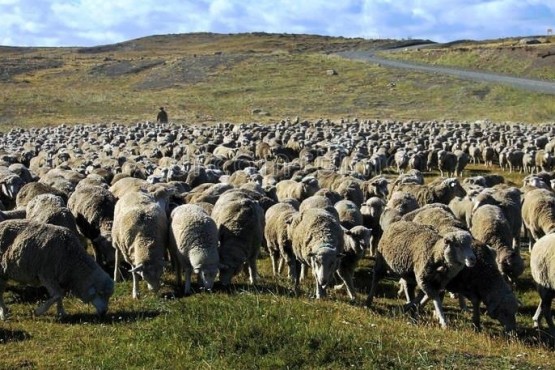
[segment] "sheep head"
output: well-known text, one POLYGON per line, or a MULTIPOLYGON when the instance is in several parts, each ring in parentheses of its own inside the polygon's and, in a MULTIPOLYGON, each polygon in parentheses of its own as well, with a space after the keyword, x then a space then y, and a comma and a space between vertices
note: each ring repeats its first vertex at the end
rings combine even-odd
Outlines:
POLYGON ((443 254, 446 263, 450 266, 461 266, 465 265, 468 267, 473 267, 476 262, 476 257, 471 247, 472 243, 472 237, 470 233, 465 231, 457 231, 446 234, 443 238, 444 248, 443 254))
POLYGON ((334 273, 337 269, 339 265, 340 259, 343 256, 336 249, 327 244, 322 244, 316 251, 308 254, 313 274, 318 284, 324 288, 329 284, 334 273))

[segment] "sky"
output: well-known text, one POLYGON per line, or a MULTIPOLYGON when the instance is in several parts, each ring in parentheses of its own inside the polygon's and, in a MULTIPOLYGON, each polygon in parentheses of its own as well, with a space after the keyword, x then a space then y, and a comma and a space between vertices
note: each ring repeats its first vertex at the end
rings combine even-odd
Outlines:
POLYGON ((479 40, 518 36, 545 35, 548 29, 555 29, 555 0, 161 0, 0 0, 0 45, 15 46, 92 46, 110 44, 151 35, 199 32, 231 33, 257 32, 319 35, 368 38, 413 39, 418 38, 441 42, 469 39, 479 40))

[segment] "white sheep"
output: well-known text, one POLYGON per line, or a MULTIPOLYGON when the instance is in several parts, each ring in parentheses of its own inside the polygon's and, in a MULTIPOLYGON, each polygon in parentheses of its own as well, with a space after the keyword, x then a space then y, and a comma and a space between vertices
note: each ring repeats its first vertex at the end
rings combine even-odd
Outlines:
MULTIPOLYGON (((399 221, 390 225, 384 232, 378 246, 371 287, 366 302, 367 306, 371 306, 378 281, 383 278, 388 268, 406 281, 409 287, 409 292, 413 292, 416 284, 423 293, 433 300, 435 309, 441 326, 446 328, 447 324, 443 311, 440 294, 450 280, 466 266, 471 267, 475 264, 476 258, 471 248, 472 236, 466 231, 455 231, 441 236, 435 228, 406 221, 399 221)), ((420 302, 411 295, 411 302, 406 308, 410 309, 417 308, 420 302)))
POLYGON ((129 192, 122 196, 117 202, 115 206, 112 234, 113 245, 116 250, 115 257, 114 280, 117 281, 119 264, 122 258, 132 266, 133 289, 132 294, 133 298, 139 298, 138 276, 142 277, 147 283, 149 289, 156 291, 160 288, 160 280, 165 263, 164 257, 168 231, 168 221, 165 209, 158 204, 153 196, 140 192, 129 192))
POLYGON ((540 302, 536 311, 533 317, 534 327, 541 328, 542 317, 546 319, 551 335, 555 335, 555 325, 552 318, 551 307, 551 303, 555 294, 555 234, 551 233, 540 238, 533 246, 530 257, 530 267, 532 276, 537 285, 538 290, 540 297, 540 302))
MULTIPOLYGON (((206 290, 211 290, 218 271, 219 264, 218 245, 218 230, 215 222, 200 206, 187 204, 176 207, 171 214, 171 220, 169 232, 169 240, 172 249, 177 251, 178 260, 185 273, 185 285, 184 292, 186 295, 191 293, 191 274, 194 272, 199 275, 206 290)), ((180 282, 181 270, 178 273, 178 283, 180 282)))
POLYGON ((316 208, 312 208, 299 213, 293 217, 288 228, 288 234, 291 240, 293 250, 297 261, 293 275, 295 278, 295 290, 299 288, 301 264, 311 267, 316 283, 316 298, 320 298, 326 296, 326 289, 339 265, 340 259, 343 253, 344 241, 344 237, 342 228, 337 218, 333 215, 325 210, 316 208))
POLYGON ((7 280, 14 280, 21 283, 38 286, 45 286, 51 297, 34 311, 38 315, 44 314, 55 302, 57 305, 57 314, 61 316, 65 314, 62 302, 65 292, 69 291, 85 302, 93 304, 98 314, 106 314, 109 299, 113 292, 114 282, 86 252, 82 246, 77 236, 67 228, 49 224, 44 224, 29 220, 7 220, 0 223, 0 319, 5 320, 7 316, 7 308, 3 300, 3 293, 6 287, 7 280))

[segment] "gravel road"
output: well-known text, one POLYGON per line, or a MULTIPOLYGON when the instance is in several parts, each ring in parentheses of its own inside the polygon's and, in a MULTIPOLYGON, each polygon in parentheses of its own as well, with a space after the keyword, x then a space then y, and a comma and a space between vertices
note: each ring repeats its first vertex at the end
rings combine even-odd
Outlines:
POLYGON ((340 56, 349 59, 365 61, 395 68, 408 69, 421 72, 434 73, 448 75, 463 79, 481 82, 498 83, 535 92, 555 95, 555 82, 514 77, 487 72, 482 72, 430 65, 421 64, 394 60, 377 57, 370 51, 347 51, 336 53, 340 56))

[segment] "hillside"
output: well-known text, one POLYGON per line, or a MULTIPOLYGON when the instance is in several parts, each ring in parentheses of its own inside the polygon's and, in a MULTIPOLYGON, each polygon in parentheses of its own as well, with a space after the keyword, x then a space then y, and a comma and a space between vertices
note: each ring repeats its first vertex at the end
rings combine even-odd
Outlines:
MULTIPOLYGON (((438 75, 390 69, 374 64, 340 58, 334 53, 352 50, 433 50, 413 48, 414 45, 429 44, 429 40, 373 40, 307 35, 254 33, 231 35, 200 33, 153 36, 111 45, 83 48, 32 48, 0 47, 0 119, 1 131, 16 126, 56 125, 61 123, 134 122, 153 119, 159 106, 166 106, 173 122, 192 123, 227 121, 238 122, 257 121, 265 123, 276 122, 288 116, 300 116, 308 119, 322 117, 332 118, 347 117, 410 119, 439 119, 544 122, 554 119, 555 111, 552 97, 490 84, 465 81, 438 75)), ((404 53, 390 53, 403 58, 404 53)))

